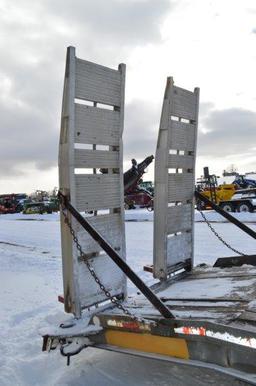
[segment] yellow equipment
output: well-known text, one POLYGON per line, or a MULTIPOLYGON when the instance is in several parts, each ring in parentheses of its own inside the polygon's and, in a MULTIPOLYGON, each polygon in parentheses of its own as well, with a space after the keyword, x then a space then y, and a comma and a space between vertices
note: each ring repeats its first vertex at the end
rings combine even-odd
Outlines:
MULTIPOLYGON (((213 200, 217 205, 222 201, 230 200, 236 190, 236 185, 232 184, 224 184, 216 187, 210 188, 200 191, 200 193, 206 197, 210 200, 213 200)), ((200 205, 202 205, 201 202, 200 205)))
MULTIPOLYGON (((211 201, 218 205, 220 204, 220 201, 225 201, 230 200, 237 189, 237 185, 233 184, 222 184, 218 186, 217 176, 209 173, 209 168, 204 166, 204 176, 198 179, 196 189, 203 195, 211 201)), ((197 204, 197 209, 201 210, 204 209, 211 209, 211 206, 207 207, 205 203, 198 201, 197 204)))

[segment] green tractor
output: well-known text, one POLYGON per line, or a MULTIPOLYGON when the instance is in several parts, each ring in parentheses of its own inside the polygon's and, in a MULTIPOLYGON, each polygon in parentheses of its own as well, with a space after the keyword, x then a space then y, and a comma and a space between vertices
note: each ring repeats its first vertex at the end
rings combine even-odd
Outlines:
POLYGON ((50 197, 49 201, 47 203, 54 213, 55 212, 59 211, 59 201, 58 197, 50 197))
POLYGON ((52 213, 53 210, 50 205, 46 202, 32 202, 28 203, 25 203, 24 206, 23 210, 23 214, 41 214, 48 213, 48 214, 52 213))

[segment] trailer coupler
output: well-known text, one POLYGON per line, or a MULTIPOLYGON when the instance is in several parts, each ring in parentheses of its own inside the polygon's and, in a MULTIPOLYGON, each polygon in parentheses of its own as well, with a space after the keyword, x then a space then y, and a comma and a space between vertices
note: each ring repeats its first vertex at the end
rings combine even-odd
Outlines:
POLYGON ((65 338, 61 337, 52 337, 46 334, 43 338, 43 346, 42 351, 48 351, 48 352, 56 349, 59 347, 61 355, 67 358, 67 366, 71 365, 70 364, 70 357, 78 354, 84 349, 90 346, 93 346, 94 344, 88 337, 84 336, 77 336, 65 338))
POLYGON ((89 324, 92 315, 85 317, 81 319, 70 319, 61 324, 56 328, 47 328, 42 330, 43 342, 42 351, 47 351, 49 352, 58 348, 59 348, 62 356, 67 357, 67 365, 71 364, 70 363, 70 357, 79 354, 81 351, 89 346, 94 346, 94 339, 90 337, 97 335, 101 333, 103 329, 101 326, 97 326, 93 324, 89 324))
POLYGON ((88 338, 83 337, 79 337, 79 338, 72 339, 72 341, 67 342, 69 343, 62 344, 60 348, 60 352, 62 356, 67 357, 67 366, 71 365, 70 364, 70 357, 78 354, 84 349, 88 347, 90 344, 90 342, 88 338))

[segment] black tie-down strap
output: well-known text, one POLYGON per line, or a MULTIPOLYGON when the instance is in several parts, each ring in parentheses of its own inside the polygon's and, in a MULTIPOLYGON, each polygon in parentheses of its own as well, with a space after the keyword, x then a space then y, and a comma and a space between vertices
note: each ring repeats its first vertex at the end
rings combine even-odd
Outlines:
POLYGON ((130 267, 119 255, 112 247, 100 234, 71 204, 66 196, 59 192, 59 197, 62 204, 72 215, 78 222, 90 235, 101 247, 114 262, 132 282, 141 292, 149 301, 161 314, 165 318, 174 318, 174 316, 161 300, 155 295, 152 291, 140 278, 130 267))

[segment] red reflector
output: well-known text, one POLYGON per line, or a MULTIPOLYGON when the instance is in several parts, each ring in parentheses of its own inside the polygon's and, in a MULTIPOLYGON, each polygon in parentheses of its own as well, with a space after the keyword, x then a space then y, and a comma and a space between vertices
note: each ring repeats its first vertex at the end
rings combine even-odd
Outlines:
POLYGON ((148 272, 153 273, 153 265, 145 265, 143 268, 144 271, 148 272))
POLYGON ((64 304, 64 296, 62 295, 58 295, 58 301, 64 304))

